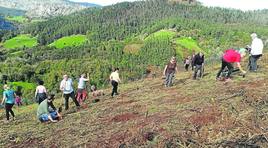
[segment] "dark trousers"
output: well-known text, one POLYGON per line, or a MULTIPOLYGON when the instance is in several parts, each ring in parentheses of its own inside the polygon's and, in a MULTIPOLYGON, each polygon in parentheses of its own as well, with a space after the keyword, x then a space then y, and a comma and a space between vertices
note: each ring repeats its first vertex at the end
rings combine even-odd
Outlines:
POLYGON ((187 72, 189 68, 189 64, 185 64, 185 69, 187 72))
POLYGON ((75 95, 73 91, 72 93, 68 94, 64 94, 65 102, 65 110, 68 110, 69 108, 69 98, 71 97, 73 101, 76 105, 76 106, 80 106, 80 105, 75 97, 75 95))
POLYGON ((115 93, 117 96, 118 92, 118 82, 117 82, 113 80, 112 81, 111 83, 113 87, 112 89, 112 93, 111 96, 114 96, 115 93))
POLYGON ((6 103, 5 105, 6 113, 6 117, 8 121, 10 116, 9 114, 10 112, 12 116, 15 117, 14 112, 13 113, 12 108, 14 104, 10 104, 6 103))
POLYGON ((41 102, 45 100, 47 97, 46 93, 37 93, 37 97, 36 95, 37 98, 36 99, 39 104, 41 104, 41 102))
POLYGON ((249 69, 251 71, 256 71, 257 69, 257 60, 263 55, 251 55, 249 59, 249 64, 250 62, 249 69))
POLYGON ((194 69, 194 63, 192 61, 191 66, 193 72, 194 69))
POLYGON ((222 64, 221 68, 218 73, 217 76, 218 79, 223 71, 224 71, 225 67, 229 68, 228 69, 227 79, 228 78, 230 78, 230 76, 233 70, 233 66, 232 63, 226 62, 226 61, 222 59, 222 64))

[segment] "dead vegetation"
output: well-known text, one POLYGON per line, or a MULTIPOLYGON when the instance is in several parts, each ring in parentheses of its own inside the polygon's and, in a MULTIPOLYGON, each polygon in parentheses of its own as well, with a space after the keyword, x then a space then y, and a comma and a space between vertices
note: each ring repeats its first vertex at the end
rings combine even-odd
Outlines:
POLYGON ((1 123, 0 137, 0 147, 110 147, 118 147, 122 148, 137 147, 164 147, 168 148, 185 147, 268 147, 268 92, 267 88, 268 80, 268 70, 263 69, 258 73, 249 73, 246 78, 235 77, 233 81, 228 83, 218 82, 214 80, 214 72, 212 72, 200 80, 194 81, 189 79, 190 73, 184 72, 177 75, 175 82, 175 86, 168 88, 162 87, 162 78, 150 78, 119 86, 121 94, 116 98, 110 98, 109 96, 99 97, 100 101, 96 103, 91 103, 91 100, 87 100, 83 108, 79 112, 74 109, 64 113, 64 119, 56 124, 42 124, 37 121, 35 115, 36 106, 32 106, 24 107, 16 111, 17 115, 17 120, 7 124, 1 123))

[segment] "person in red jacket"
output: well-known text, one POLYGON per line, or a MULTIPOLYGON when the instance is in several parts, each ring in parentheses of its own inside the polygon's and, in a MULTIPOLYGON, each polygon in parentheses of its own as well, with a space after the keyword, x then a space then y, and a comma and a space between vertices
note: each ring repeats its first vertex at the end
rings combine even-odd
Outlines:
POLYGON ((219 78, 222 72, 223 72, 226 66, 228 69, 227 79, 226 79, 227 81, 230 80, 230 75, 232 74, 233 66, 233 65, 231 64, 236 63, 237 66, 241 72, 245 75, 246 73, 247 72, 243 70, 240 63, 242 58, 246 55, 246 49, 242 48, 238 51, 233 49, 229 49, 225 51, 222 57, 222 64, 221 68, 218 73, 216 79, 219 80, 219 78))

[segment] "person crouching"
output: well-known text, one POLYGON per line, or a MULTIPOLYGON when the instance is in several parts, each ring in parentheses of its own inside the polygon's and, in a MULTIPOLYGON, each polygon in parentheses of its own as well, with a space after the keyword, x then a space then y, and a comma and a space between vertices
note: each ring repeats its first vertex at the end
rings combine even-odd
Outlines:
POLYGON ((38 105, 37 114, 37 118, 42 122, 46 122, 50 121, 52 122, 56 122, 61 119, 62 119, 62 117, 55 107, 53 103, 54 98, 55 94, 54 96, 53 94, 48 97, 48 98, 41 102, 39 106, 38 105))
POLYGON ((222 57, 222 64, 221 68, 218 73, 216 79, 219 80, 220 80, 220 76, 223 71, 224 71, 225 67, 229 68, 228 69, 228 73, 227 76, 226 81, 231 80, 230 77, 232 73, 233 69, 233 65, 231 64, 236 63, 237 65, 237 66, 239 69, 243 74, 244 76, 246 73, 247 72, 243 70, 240 63, 242 58, 246 55, 246 49, 242 48, 238 51, 233 49, 229 49, 225 51, 222 57))

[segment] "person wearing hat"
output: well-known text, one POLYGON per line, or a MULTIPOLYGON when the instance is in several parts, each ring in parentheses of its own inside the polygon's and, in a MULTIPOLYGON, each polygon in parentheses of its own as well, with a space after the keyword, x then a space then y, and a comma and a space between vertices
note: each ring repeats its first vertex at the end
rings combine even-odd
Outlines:
POLYGON ((60 85, 60 89, 63 93, 63 96, 65 100, 65 110, 68 110, 69 108, 69 98, 71 97, 73 101, 76 105, 78 108, 80 105, 76 98, 75 99, 75 94, 74 92, 72 79, 69 78, 68 75, 64 75, 60 85))
POLYGON ((252 33, 254 34, 251 34, 252 41, 250 55, 250 63, 249 70, 252 71, 256 72, 257 70, 257 60, 262 56, 263 52, 263 46, 264 48, 263 42, 262 40, 258 38, 256 33, 252 33))
POLYGON ((170 87, 172 84, 173 78, 175 74, 175 72, 178 72, 176 58, 173 56, 171 59, 166 65, 164 69, 163 74, 166 78, 165 83, 165 87, 170 87))
POLYGON ((54 97, 56 95, 52 94, 48 97, 48 98, 41 102, 39 106, 38 105, 37 113, 37 117, 41 122, 45 122, 49 121, 53 122, 57 122, 58 119, 59 121, 62 117, 55 107, 53 103, 54 97))
POLYGON ((222 57, 222 64, 221 68, 217 74, 216 79, 219 80, 221 74, 224 70, 226 66, 228 69, 227 79, 226 79, 227 81, 230 80, 230 76, 231 76, 233 69, 233 65, 231 64, 235 63, 236 63, 236 64, 239 69, 243 74, 244 76, 246 73, 247 72, 243 70, 240 63, 242 58, 246 55, 246 49, 242 48, 238 51, 233 49, 229 49, 225 51, 222 57))
POLYGON ((15 92, 11 89, 10 88, 8 85, 4 85, 3 99, 1 104, 4 105, 5 105, 6 115, 7 122, 9 121, 10 117, 9 113, 11 113, 12 117, 13 115, 13 120, 15 119, 15 115, 12 109, 12 108, 15 103, 15 92))

